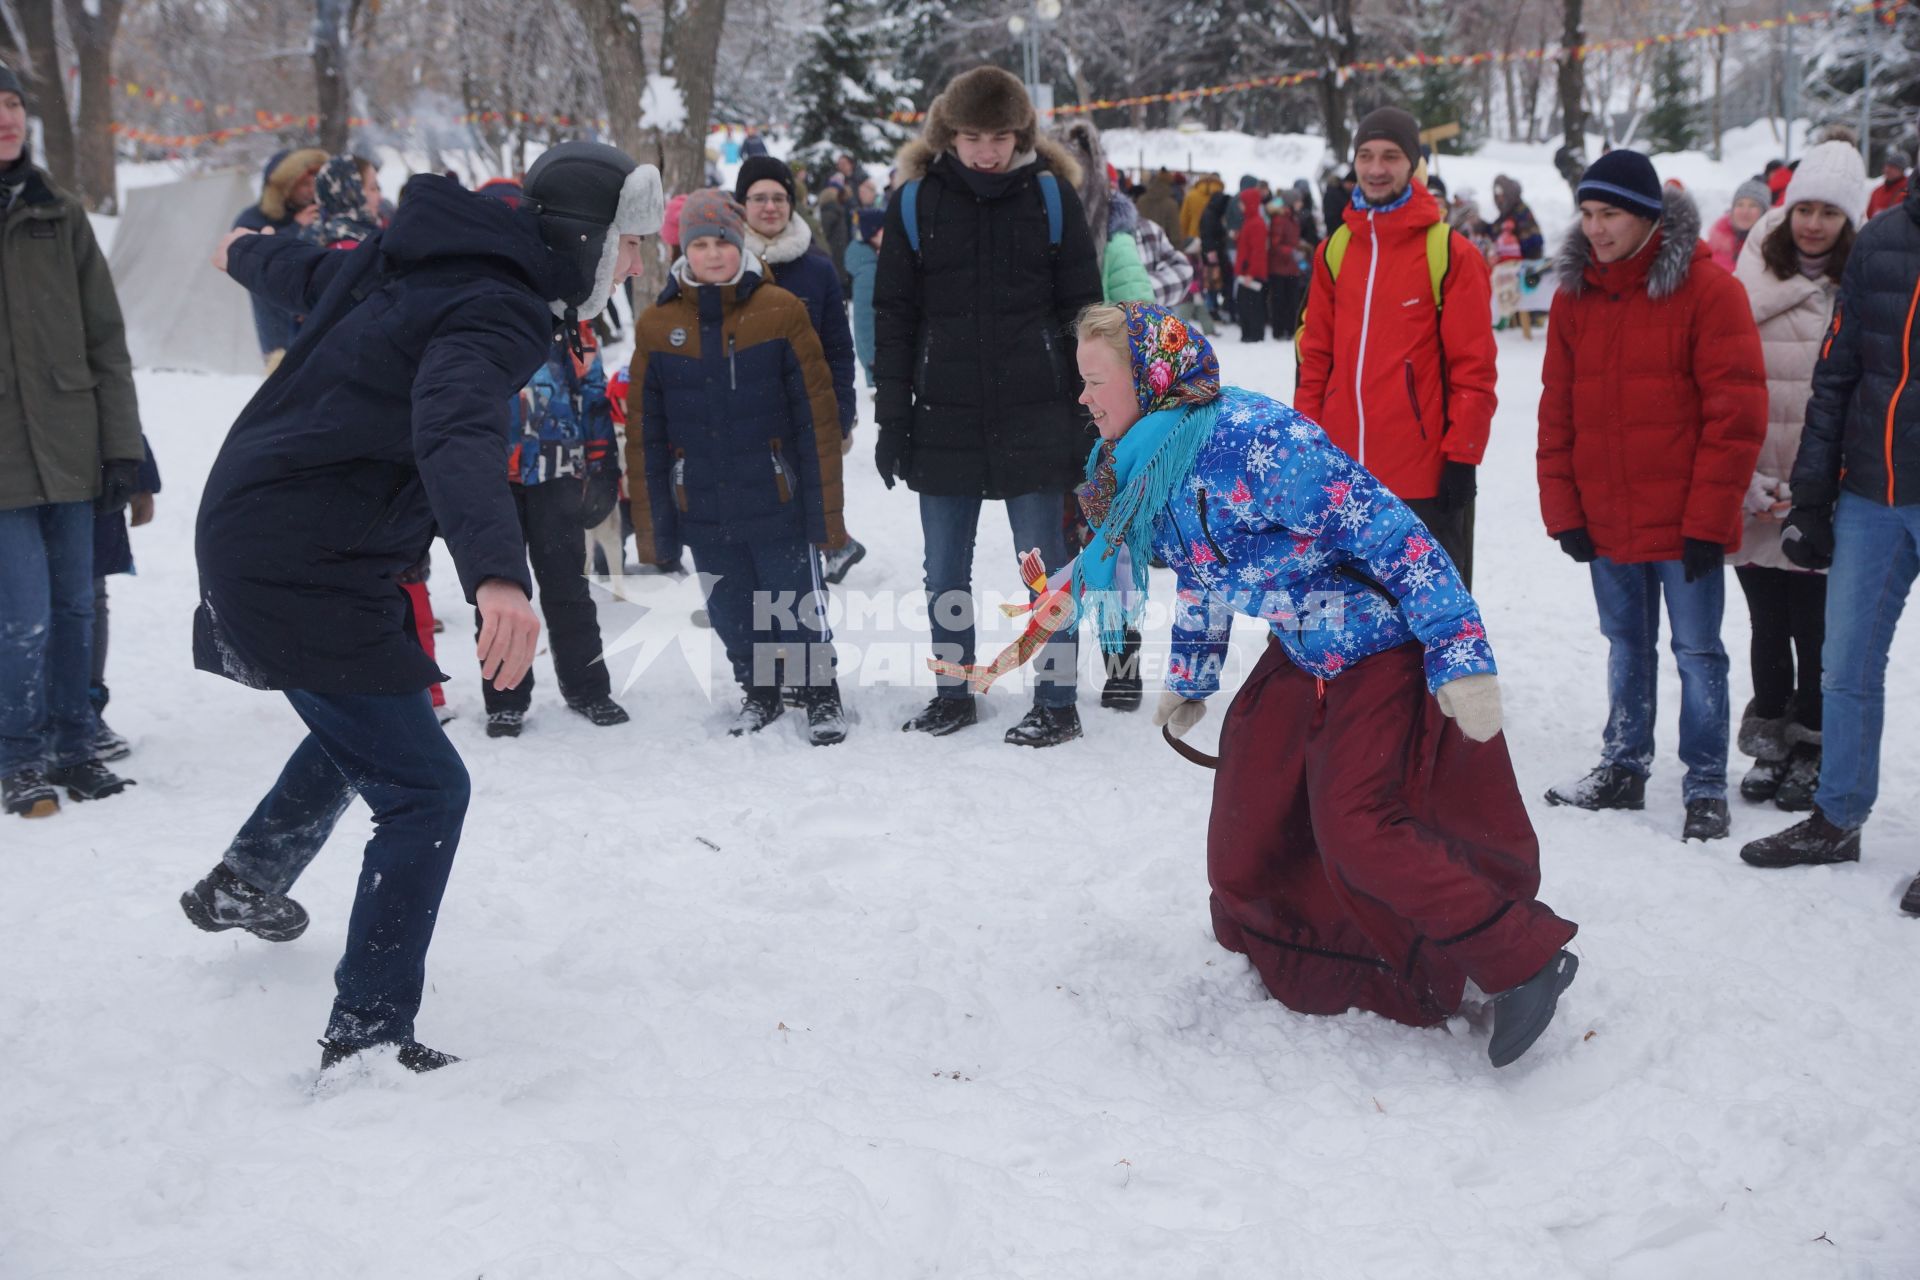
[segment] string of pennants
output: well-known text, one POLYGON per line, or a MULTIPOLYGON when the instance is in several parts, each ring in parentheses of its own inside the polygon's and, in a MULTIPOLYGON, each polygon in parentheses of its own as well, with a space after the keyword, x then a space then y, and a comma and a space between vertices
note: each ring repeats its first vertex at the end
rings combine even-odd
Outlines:
MULTIPOLYGON (((115 120, 110 126, 112 134, 155 147, 181 149, 226 141, 235 137, 297 129, 317 132, 321 118, 316 114, 285 114, 212 103, 163 88, 115 78, 108 83, 128 97, 158 106, 175 106, 191 113, 235 118, 235 123, 205 132, 189 134, 169 134, 115 120)), ((560 114, 486 111, 437 118, 433 123, 459 125, 510 123, 520 125, 569 129, 590 124, 603 133, 610 128, 606 118, 591 119, 560 114)), ((424 122, 416 117, 398 117, 384 120, 356 117, 349 119, 349 127, 355 129, 380 126, 409 131, 424 122)), ((713 134, 750 126, 716 122, 710 129, 713 134)))
MULTIPOLYGON (((1558 59, 1570 52, 1576 59, 1607 52, 1634 51, 1702 39, 1820 24, 1873 11, 1888 25, 1909 0, 1865 0, 1847 7, 1788 14, 1779 17, 1704 25, 1677 32, 1590 42, 1566 50, 1557 45, 1525 50, 1491 50, 1468 54, 1415 54, 1353 62, 1331 70, 1319 69, 1291 72, 1190 89, 1056 106, 1052 113, 1057 116, 1142 105, 1191 101, 1258 89, 1292 87, 1333 74, 1343 81, 1353 75, 1434 67, 1458 67, 1558 59)), ((898 112, 889 117, 897 123, 917 123, 925 119, 925 112, 898 112)))
MULTIPOLYGON (((1355 75, 1435 67, 1460 67, 1558 59, 1568 54, 1581 59, 1597 53, 1633 51, 1711 38, 1810 26, 1871 12, 1890 25, 1910 0, 1863 0, 1852 5, 1767 18, 1703 25, 1676 32, 1590 42, 1566 50, 1556 45, 1524 50, 1492 50, 1466 54, 1415 54, 1353 62, 1331 70, 1316 69, 1270 75, 1197 88, 1056 106, 1054 115, 1082 114, 1099 110, 1199 100, 1258 89, 1295 87, 1333 73, 1342 80, 1355 75)), ((282 114, 205 101, 159 87, 115 79, 109 82, 130 98, 218 118, 235 117, 234 124, 199 134, 166 134, 117 121, 110 127, 116 135, 157 147, 180 149, 221 142, 235 137, 300 128, 318 130, 319 115, 282 114)), ((511 124, 567 128, 589 123, 606 132, 608 120, 517 112, 474 112, 441 120, 443 124, 511 124)), ((356 117, 348 123, 356 129, 377 124, 407 130, 421 123, 416 117, 378 121, 356 117)), ((898 123, 918 123, 926 117, 923 112, 897 112, 889 118, 898 123)), ((715 134, 743 126, 720 123, 711 127, 715 134)))

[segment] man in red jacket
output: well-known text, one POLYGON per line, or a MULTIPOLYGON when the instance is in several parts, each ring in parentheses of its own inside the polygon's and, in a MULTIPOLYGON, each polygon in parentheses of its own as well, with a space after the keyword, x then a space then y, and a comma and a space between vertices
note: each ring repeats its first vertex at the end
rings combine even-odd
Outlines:
POLYGON ((1720 636, 1724 599, 1723 555, 1742 541, 1742 501, 1766 433, 1767 395, 1761 343, 1741 285, 1711 260, 1691 198, 1679 190, 1664 191, 1649 159, 1634 151, 1614 150, 1587 168, 1577 190, 1581 221, 1560 248, 1539 411, 1538 472, 1546 530, 1576 562, 1589 564, 1603 633, 1609 642, 1609 714, 1600 765, 1584 778, 1549 790, 1547 801, 1590 809, 1641 809, 1654 749, 1660 600, 1665 599, 1681 681, 1680 755, 1686 766, 1684 839, 1722 839, 1731 828, 1725 797, 1729 732, 1728 661, 1720 636))
POLYGON ((1883 181, 1870 195, 1867 210, 1868 220, 1889 209, 1898 207, 1906 198, 1909 180, 1906 165, 1910 157, 1893 146, 1886 151, 1883 163, 1883 181))
POLYGON ((1484 455, 1496 402, 1490 276, 1482 256, 1457 232, 1446 237, 1444 258, 1429 256, 1428 228, 1444 221, 1444 211, 1413 173, 1420 153, 1417 121, 1402 109, 1387 107, 1368 114, 1356 134, 1355 168, 1360 181, 1343 216, 1347 236, 1336 275, 1327 265, 1332 235, 1317 248, 1307 295, 1295 408, 1321 425, 1335 444, 1365 466, 1428 525, 1470 586, 1476 470, 1484 455), (1432 279, 1436 266, 1444 270, 1437 303, 1432 279))

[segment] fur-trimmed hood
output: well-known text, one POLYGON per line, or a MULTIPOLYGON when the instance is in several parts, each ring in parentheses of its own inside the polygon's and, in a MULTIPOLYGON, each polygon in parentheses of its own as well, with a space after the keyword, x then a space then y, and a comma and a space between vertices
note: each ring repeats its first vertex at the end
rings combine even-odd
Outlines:
POLYGON ((258 205, 261 212, 270 221, 283 223, 293 211, 290 206, 290 192, 306 175, 320 171, 327 164, 329 157, 323 149, 304 148, 285 153, 270 164, 263 181, 262 195, 258 205))
MULTIPOLYGON (((1081 167, 1068 151, 1050 138, 1037 137, 1033 151, 1015 156, 1011 168, 1016 170, 1039 159, 1044 159, 1049 169, 1063 181, 1077 188, 1081 179, 1081 167)), ((922 137, 909 141, 898 153, 895 163, 895 188, 909 181, 923 179, 931 166, 941 153, 922 137)))
MULTIPOLYGON (((1645 274, 1647 294, 1656 300, 1674 295, 1684 284, 1697 256, 1707 256, 1708 252, 1700 240, 1701 217, 1690 194, 1669 186, 1663 193, 1663 214, 1655 226, 1661 242, 1653 249, 1653 259, 1645 274)), ((1595 266, 1590 243, 1576 221, 1566 236, 1556 257, 1555 274, 1559 287, 1578 297, 1588 289, 1587 271, 1595 266)))

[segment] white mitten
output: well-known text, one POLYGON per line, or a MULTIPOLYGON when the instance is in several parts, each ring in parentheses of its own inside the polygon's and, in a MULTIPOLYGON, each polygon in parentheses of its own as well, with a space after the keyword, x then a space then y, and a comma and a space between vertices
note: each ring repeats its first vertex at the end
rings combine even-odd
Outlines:
POLYGON ((1475 742, 1489 741, 1501 732, 1503 721, 1499 687, 1496 675, 1484 673, 1460 677, 1440 687, 1435 696, 1443 713, 1455 720, 1464 736, 1475 742))
POLYGON ((1779 482, 1772 477, 1757 473, 1751 478, 1744 500, 1744 509, 1748 515, 1758 515, 1768 512, 1778 500, 1774 495, 1774 491, 1779 482))
POLYGON ((1153 715, 1153 723, 1157 726, 1164 726, 1173 737, 1182 738, 1205 716, 1205 702, 1189 699, 1178 693, 1168 691, 1162 693, 1153 715))

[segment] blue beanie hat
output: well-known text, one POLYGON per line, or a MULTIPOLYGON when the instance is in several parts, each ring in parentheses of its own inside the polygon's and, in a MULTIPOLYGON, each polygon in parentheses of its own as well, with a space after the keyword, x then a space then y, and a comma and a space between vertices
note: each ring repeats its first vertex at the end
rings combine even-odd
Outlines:
POLYGON ((1579 181, 1576 194, 1576 203, 1595 200, 1657 222, 1665 210, 1661 184, 1649 157, 1631 150, 1617 149, 1602 156, 1586 168, 1579 181))

